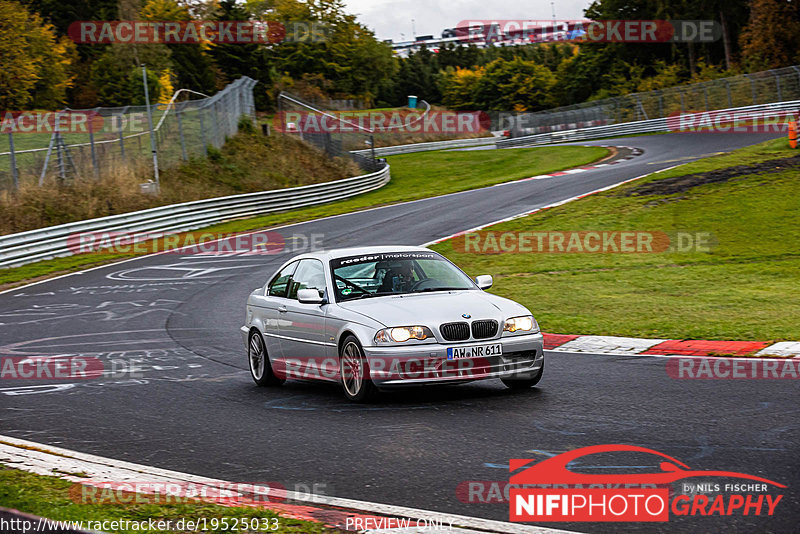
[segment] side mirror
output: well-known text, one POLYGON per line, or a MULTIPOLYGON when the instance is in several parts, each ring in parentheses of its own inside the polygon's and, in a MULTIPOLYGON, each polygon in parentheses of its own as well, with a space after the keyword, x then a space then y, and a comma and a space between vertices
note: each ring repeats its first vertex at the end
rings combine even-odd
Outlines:
POLYGON ((301 304, 321 304, 324 302, 324 298, 320 295, 317 289, 309 288, 298 290, 297 296, 298 300, 301 304))
POLYGON ((493 277, 490 275, 480 275, 475 278, 475 281, 479 288, 483 290, 491 288, 493 284, 493 277))

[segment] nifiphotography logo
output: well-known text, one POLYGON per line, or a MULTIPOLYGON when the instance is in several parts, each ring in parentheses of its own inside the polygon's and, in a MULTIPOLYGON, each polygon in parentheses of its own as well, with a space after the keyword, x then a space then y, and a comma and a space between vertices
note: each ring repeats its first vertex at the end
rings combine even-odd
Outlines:
POLYGON ((607 444, 580 448, 531 464, 535 459, 511 459, 510 466, 510 521, 519 522, 667 522, 671 512, 676 516, 772 516, 784 495, 769 493, 770 489, 787 487, 780 483, 756 476, 730 471, 696 470, 670 456, 648 448, 618 444, 607 444), (658 472, 627 474, 607 473, 599 474, 574 472, 567 468, 571 463, 593 454, 622 452, 655 455, 660 463, 658 472), (678 488, 672 488, 671 484, 690 478, 700 478, 702 483, 681 483, 678 488), (708 482, 708 478, 718 478, 720 483, 708 482))

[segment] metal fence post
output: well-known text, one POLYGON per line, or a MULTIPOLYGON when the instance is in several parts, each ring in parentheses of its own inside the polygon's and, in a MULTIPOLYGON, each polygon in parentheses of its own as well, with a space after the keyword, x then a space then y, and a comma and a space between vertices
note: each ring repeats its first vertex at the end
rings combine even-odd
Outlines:
MULTIPOLYGON (((94 138, 93 126, 91 123, 89 126, 89 136, 91 157, 92 163, 95 179, 98 179, 100 175, 100 171, 98 162, 97 158, 96 149, 94 138)), ((94 110, 97 114, 99 108, 95 108, 94 110)))
POLYGON ((15 190, 19 190, 19 180, 18 171, 16 163, 15 147, 14 145, 13 132, 9 131, 10 162, 11 168, 11 172, 14 186, 15 190))
POLYGON ((213 104, 213 113, 212 113, 214 128, 214 132, 212 136, 212 142, 217 149, 221 146, 220 137, 220 124, 218 108, 218 98, 213 104))
POLYGON ((374 170, 375 168, 376 159, 375 156, 375 150, 374 133, 371 133, 370 136, 371 159, 371 163, 373 167, 374 170))
POLYGON ((778 102, 782 102, 782 93, 781 88, 780 77, 778 73, 774 71, 772 71, 775 77, 776 85, 777 96, 778 102))
POLYGON ((731 91, 730 84, 728 80, 727 80, 722 79, 725 84, 727 93, 728 103, 729 108, 733 107, 731 91))
POLYGON ((182 155, 182 159, 186 162, 188 159, 185 140, 182 122, 182 115, 183 111, 178 109, 176 104, 175 110, 176 118, 177 116, 178 129, 180 140, 182 155))
POLYGON ((41 186, 43 185, 52 152, 53 144, 54 144, 55 134, 52 134, 50 139, 45 157, 45 161, 44 161, 42 170, 39 178, 38 185, 41 186))
POLYGON ((254 123, 258 122, 257 121, 256 110, 254 100, 253 92, 252 90, 257 84, 256 80, 252 80, 249 87, 247 92, 247 96, 248 110, 252 117, 254 123))
POLYGON ((749 74, 744 74, 744 75, 750 82, 752 94, 753 101, 753 105, 757 105, 757 96, 755 84, 752 78, 749 74))
POLYGON ((156 141, 153 129, 152 110, 150 105, 148 85, 147 84, 147 77, 146 66, 142 64, 142 72, 145 97, 145 104, 147 108, 148 122, 150 133, 151 150, 152 154, 156 187, 158 188, 160 182, 159 178, 159 174, 157 152, 156 141))
POLYGON ((56 139, 57 161, 58 170, 60 179, 62 183, 66 178, 66 173, 63 150, 63 142, 57 128, 55 133, 56 139))
POLYGON ((125 155, 124 132, 123 122, 125 113, 130 106, 125 106, 120 113, 119 118, 119 143, 122 161, 126 160, 125 159, 125 155))

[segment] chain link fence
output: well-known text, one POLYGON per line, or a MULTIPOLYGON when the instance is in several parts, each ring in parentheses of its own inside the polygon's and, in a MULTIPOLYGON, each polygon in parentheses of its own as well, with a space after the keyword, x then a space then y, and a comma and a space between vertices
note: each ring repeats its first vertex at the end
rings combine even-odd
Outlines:
POLYGON ((640 93, 635 93, 532 113, 519 114, 512 118, 500 118, 498 129, 510 129, 513 136, 517 136, 623 123, 667 117, 684 112, 699 112, 758 105, 800 99, 800 65, 779 69, 741 75, 640 93))
MULTIPOLYGON (((55 181, 92 178, 99 179, 110 173, 133 172, 144 176, 153 175, 153 157, 151 148, 147 106, 127 106, 111 108, 103 107, 88 110, 61 110, 56 116, 85 116, 97 127, 81 129, 67 128, 62 131, 51 122, 23 134, 16 128, 0 135, 0 190, 10 190, 29 184, 44 186, 55 181), (48 130, 47 124, 51 124, 53 132, 48 130)), ((245 116, 256 122, 253 89, 257 81, 243 76, 214 95, 197 99, 150 105, 159 168, 173 167, 194 156, 207 157, 209 147, 221 148, 227 138, 237 133, 240 119, 245 116)))
POLYGON ((278 97, 278 112, 273 123, 279 133, 296 137, 315 146, 332 158, 341 157, 350 157, 362 169, 368 172, 374 172, 385 166, 385 160, 376 158, 374 151, 375 136, 373 131, 355 122, 340 118, 328 112, 338 110, 339 106, 332 102, 323 103, 318 101, 314 104, 282 91, 278 97), (327 120, 326 127, 308 127, 308 123, 320 124, 323 120, 327 120), (326 112, 319 108, 326 108, 326 112))

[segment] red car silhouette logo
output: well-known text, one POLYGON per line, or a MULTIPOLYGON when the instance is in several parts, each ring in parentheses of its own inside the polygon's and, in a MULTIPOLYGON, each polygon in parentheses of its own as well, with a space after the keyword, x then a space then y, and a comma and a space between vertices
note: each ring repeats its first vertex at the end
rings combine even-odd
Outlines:
POLYGON ((509 471, 514 472, 533 462, 538 463, 510 477, 511 485, 538 484, 565 484, 569 485, 608 484, 650 484, 663 485, 687 478, 712 476, 738 478, 767 483, 782 488, 786 486, 764 478, 737 472, 696 470, 674 458, 658 451, 642 447, 619 444, 611 444, 578 448, 538 462, 532 459, 511 459, 509 471), (660 472, 632 474, 589 474, 570 471, 567 466, 578 458, 604 452, 638 452, 656 455, 666 460, 659 463, 660 472))

